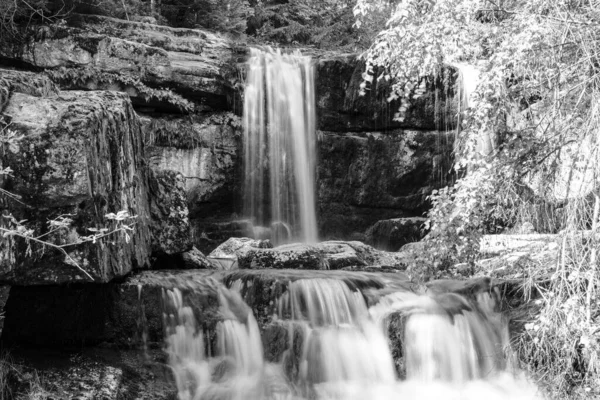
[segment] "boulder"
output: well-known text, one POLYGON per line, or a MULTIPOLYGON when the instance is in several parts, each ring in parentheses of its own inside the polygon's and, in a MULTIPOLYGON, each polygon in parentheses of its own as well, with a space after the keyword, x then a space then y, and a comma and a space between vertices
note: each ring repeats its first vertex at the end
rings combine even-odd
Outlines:
MULTIPOLYGON (((232 237, 254 237, 260 239, 268 239, 255 235, 255 230, 251 220, 247 219, 241 220, 233 220, 221 222, 219 217, 216 221, 211 221, 211 218, 198 218, 193 225, 193 239, 196 246, 203 251, 209 253, 213 251, 219 245, 232 237)), ((226 218, 224 215, 222 218, 226 218)))
POLYGON ((390 251, 396 251, 407 243, 419 241, 425 236, 426 232, 424 224, 427 219, 422 217, 411 217, 407 218, 397 218, 377 221, 374 225, 369 228, 366 233, 366 242, 371 245, 377 248, 390 251))
POLYGON ((166 170, 150 174, 149 187, 150 191, 151 221, 150 228, 152 236, 152 254, 173 254, 187 251, 191 246, 187 202, 184 179, 182 175, 175 171, 166 170))
POLYGON ((451 178, 452 142, 452 134, 437 132, 396 131, 381 133, 341 134, 321 131, 318 146, 318 178, 317 182, 318 196, 319 230, 321 237, 335 239, 348 239, 352 234, 363 233, 379 220, 420 215, 430 207, 427 197, 433 189, 446 185, 451 178))
POLYGON ((182 253, 182 257, 183 265, 185 269, 215 269, 218 267, 200 251, 194 247, 190 250, 182 253))
POLYGON ((218 269, 229 270, 239 268, 239 259, 254 251, 272 248, 272 243, 268 240, 256 240, 248 238, 230 238, 220 245, 209 254, 209 259, 218 266, 218 269))
MULTIPOLYGON (((0 281, 17 284, 35 284, 89 281, 105 282, 128 273, 134 269, 149 265, 150 248, 148 180, 144 167, 144 151, 139 121, 126 94, 110 92, 57 92, 45 89, 31 94, 13 92, 1 115, 10 122, 10 129, 21 137, 3 157, 1 166, 12 168, 13 174, 0 183, 2 188, 20 197, 7 199, 2 205, 4 215, 12 214, 17 221, 26 220, 26 229, 31 229, 34 236, 43 235, 42 240, 57 246, 63 246, 65 253, 38 243, 27 243, 19 238, 12 236, 2 238, 0 246, 4 249, 0 267, 0 281), (93 233, 90 229, 111 231, 119 227, 119 222, 104 217, 112 212, 114 218, 122 209, 136 218, 121 221, 133 225, 134 230, 114 233, 96 243, 85 242, 84 238, 93 233), (70 226, 59 229, 53 229, 67 221, 71 222, 70 226)), ((4 229, 14 226, 14 222, 4 217, 0 223, 4 229)))

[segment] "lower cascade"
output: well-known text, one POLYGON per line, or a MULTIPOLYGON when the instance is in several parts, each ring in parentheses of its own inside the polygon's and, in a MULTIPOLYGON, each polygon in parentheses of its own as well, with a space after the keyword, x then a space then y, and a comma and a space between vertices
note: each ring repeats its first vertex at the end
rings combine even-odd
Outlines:
POLYGON ((406 292, 389 293, 380 297, 350 288, 343 280, 323 278, 297 280, 289 283, 285 291, 269 302, 273 311, 270 321, 287 333, 279 360, 268 363, 265 358, 267 348, 277 345, 263 335, 251 307, 244 300, 244 294, 251 284, 235 281, 230 288, 217 286, 221 321, 217 323, 215 335, 203 330, 184 294, 178 288, 164 292, 166 339, 166 348, 181 400, 206 399, 479 399, 543 399, 542 395, 511 363, 507 324, 495 309, 495 299, 489 294, 479 295, 475 302, 452 293, 438 298, 406 292), (388 335, 392 320, 396 321, 393 327, 404 331, 401 349, 403 363, 394 363, 388 335))

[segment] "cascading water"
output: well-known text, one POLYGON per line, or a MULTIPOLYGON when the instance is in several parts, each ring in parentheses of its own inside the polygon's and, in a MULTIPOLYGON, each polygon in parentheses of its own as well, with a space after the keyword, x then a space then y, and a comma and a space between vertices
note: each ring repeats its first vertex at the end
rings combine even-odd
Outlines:
POLYGON ((315 204, 315 111, 314 70, 310 57, 301 56, 299 52, 292 54, 283 54, 279 51, 264 51, 252 48, 247 71, 244 106, 244 164, 245 168, 244 213, 253 219, 257 226, 270 227, 272 240, 277 244, 294 240, 310 243, 317 242, 317 230, 315 204))
MULTIPOLYGON (((469 107, 473 105, 473 95, 480 81, 480 71, 472 65, 460 63, 455 63, 454 65, 458 71, 458 95, 459 115, 465 112, 469 107)), ((485 157, 489 155, 493 152, 495 145, 495 136, 493 132, 488 130, 480 132, 480 133, 477 139, 476 150, 478 154, 485 157)), ((459 116, 459 124, 462 118, 459 116)))
POLYGON ((406 400, 429 399, 478 400, 513 399, 534 400, 543 398, 535 387, 510 368, 506 355, 509 348, 506 324, 493 309, 494 299, 485 293, 475 303, 455 294, 439 296, 435 298, 404 291, 386 295, 369 308, 362 292, 352 290, 342 279, 300 279, 289 283, 283 294, 270 300, 277 312, 273 320, 288 327, 288 340, 281 360, 275 364, 265 362, 259 327, 249 306, 245 304, 239 291, 244 292, 246 287, 239 280, 230 289, 219 288, 220 313, 224 321, 217 323, 216 354, 211 357, 190 307, 185 305, 181 292, 175 289, 166 293, 167 349, 181 399, 307 399, 356 400, 368 398, 375 400, 401 399, 406 400), (397 380, 385 326, 391 315, 400 315, 404 320, 403 354, 406 379, 397 380))

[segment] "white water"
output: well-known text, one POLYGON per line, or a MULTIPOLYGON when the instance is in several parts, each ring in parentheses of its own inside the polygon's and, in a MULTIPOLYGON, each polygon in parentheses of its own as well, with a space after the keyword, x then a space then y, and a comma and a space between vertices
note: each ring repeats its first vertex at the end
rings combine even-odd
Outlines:
POLYGON ((512 399, 533 400, 543 398, 537 389, 507 363, 509 345, 505 322, 493 310, 493 298, 483 294, 474 305, 458 295, 450 295, 434 298, 403 292, 387 295, 369 309, 361 293, 350 290, 343 281, 331 279, 301 279, 289 284, 287 291, 278 299, 273 299, 279 312, 273 317, 289 327, 288 347, 279 363, 265 364, 259 329, 254 316, 237 291, 242 288, 239 281, 235 290, 220 289, 221 313, 225 319, 217 327, 217 355, 208 357, 203 334, 199 330, 190 307, 185 306, 181 293, 176 289, 166 293, 167 348, 181 400, 202 399, 277 399, 386 400, 390 399, 419 400, 425 399, 480 400, 512 399), (406 380, 398 380, 386 334, 389 317, 398 313, 404 318, 404 341, 403 346, 406 380), (284 373, 286 365, 296 365, 297 374, 284 373))
MULTIPOLYGON (((455 63, 454 65, 458 71, 458 77, 459 115, 462 115, 469 107, 473 106, 474 94, 480 82, 480 71, 472 65, 460 63, 455 63)), ((495 133, 489 130, 485 130, 478 133, 476 144, 476 150, 479 155, 484 157, 489 155, 494 151, 495 145, 495 133)), ((461 121, 463 117, 459 117, 459 121, 461 121)))
POLYGON ((252 48, 249 60, 244 98, 244 160, 245 170, 244 211, 257 225, 271 228, 271 239, 278 244, 293 241, 312 243, 317 241, 317 229, 315 205, 315 109, 314 70, 310 57, 301 56, 299 52, 292 54, 283 54, 279 51, 265 51, 252 48))

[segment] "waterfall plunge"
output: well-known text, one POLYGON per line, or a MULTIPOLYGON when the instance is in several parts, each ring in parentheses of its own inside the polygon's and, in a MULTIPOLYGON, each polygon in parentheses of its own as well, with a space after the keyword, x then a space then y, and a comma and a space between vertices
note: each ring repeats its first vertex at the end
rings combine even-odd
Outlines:
POLYGON ((315 110, 314 73, 310 58, 302 56, 297 52, 293 54, 283 54, 279 51, 263 51, 252 48, 248 66, 244 105, 244 162, 245 168, 244 213, 253 219, 256 225, 271 227, 271 239, 276 243, 288 242, 294 240, 310 243, 317 242, 317 230, 315 204, 315 110))

